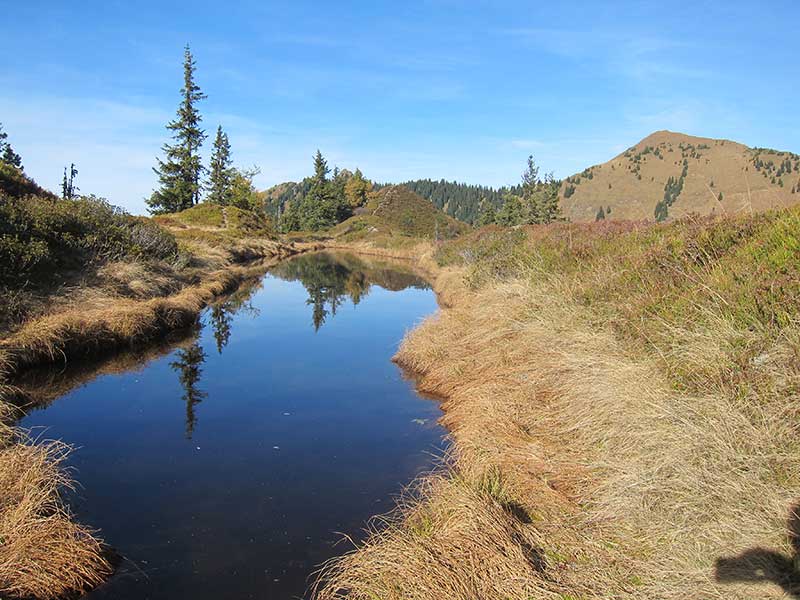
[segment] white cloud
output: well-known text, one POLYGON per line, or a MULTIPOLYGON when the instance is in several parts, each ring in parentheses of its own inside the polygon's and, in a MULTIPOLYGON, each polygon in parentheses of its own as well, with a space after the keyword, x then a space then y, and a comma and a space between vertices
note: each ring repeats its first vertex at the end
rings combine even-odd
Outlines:
POLYGON ((515 148, 524 149, 534 149, 543 147, 543 142, 533 139, 514 139, 510 141, 510 145, 515 148))

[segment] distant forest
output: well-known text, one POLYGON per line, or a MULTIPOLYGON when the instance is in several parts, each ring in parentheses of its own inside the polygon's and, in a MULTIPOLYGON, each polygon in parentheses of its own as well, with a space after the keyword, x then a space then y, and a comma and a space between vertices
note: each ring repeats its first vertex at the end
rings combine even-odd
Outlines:
MULTIPOLYGON (((406 182, 400 184, 433 203, 437 207, 452 217, 471 224, 476 224, 481 213, 490 205, 497 211, 504 205, 504 197, 509 194, 520 194, 521 186, 503 187, 496 189, 490 187, 453 182, 442 180, 420 179, 406 182)), ((376 189, 390 184, 375 185, 376 189)))

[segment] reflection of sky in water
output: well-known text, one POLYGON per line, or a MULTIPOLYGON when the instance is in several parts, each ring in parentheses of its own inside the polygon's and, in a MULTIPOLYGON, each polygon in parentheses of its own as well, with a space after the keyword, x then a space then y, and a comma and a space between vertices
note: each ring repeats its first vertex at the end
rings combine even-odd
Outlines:
POLYGON ((70 460, 82 487, 71 503, 82 520, 102 530, 103 537, 128 559, 113 582, 91 595, 96 598, 285 598, 302 595, 309 575, 320 561, 349 549, 346 545, 332 546, 341 531, 357 535, 369 516, 391 509, 391 497, 432 461, 429 453, 441 448, 442 430, 434 424, 439 412, 435 403, 418 397, 390 359, 405 332, 437 307, 432 291, 410 287, 394 293, 378 285, 399 289, 408 275, 371 273, 374 283, 355 306, 346 291, 316 331, 309 296, 321 288, 330 298, 365 274, 332 264, 329 256, 304 256, 303 273, 280 271, 287 281, 268 274, 259 290, 230 298, 224 311, 206 311, 197 343, 188 340, 180 348, 147 364, 141 371, 100 377, 23 420, 25 427, 47 426, 47 434, 80 446, 70 460))

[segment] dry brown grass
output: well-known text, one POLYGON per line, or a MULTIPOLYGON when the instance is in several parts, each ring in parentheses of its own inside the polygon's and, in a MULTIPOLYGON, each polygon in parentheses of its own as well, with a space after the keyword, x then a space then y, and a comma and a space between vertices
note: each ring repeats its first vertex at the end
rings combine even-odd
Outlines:
POLYGON ((800 492, 800 453, 797 394, 800 384, 794 364, 800 328, 792 323, 757 356, 757 373, 736 382, 727 349, 744 342, 742 329, 721 313, 712 313, 689 329, 672 322, 666 330, 673 343, 654 356, 632 347, 581 301, 581 280, 609 281, 615 266, 611 260, 604 268, 575 278, 519 268, 517 279, 490 283, 474 293, 452 285, 466 273, 452 268, 438 271, 438 280, 449 284, 450 307, 407 335, 396 361, 419 376, 419 389, 444 397, 442 420, 455 440, 452 470, 423 483, 419 499, 407 504, 358 549, 326 567, 316 590, 319 599, 548 598, 785 598, 800 595, 798 519, 792 517, 800 492), (667 365, 689 364, 709 379, 682 391, 673 385, 667 365))
POLYGON ((554 591, 558 582, 542 579, 548 564, 537 530, 525 524, 526 517, 515 516, 506 502, 502 482, 484 483, 455 475, 453 470, 450 475, 430 475, 420 481, 414 496, 401 505, 398 513, 377 521, 369 538, 358 550, 330 563, 324 569, 324 578, 314 591, 316 599, 354 598, 361 599, 414 599, 444 598, 462 600, 489 598, 527 599, 531 597, 558 598, 554 591))
POLYGON ((57 310, 26 323, 0 341, 0 367, 6 373, 13 373, 24 368, 40 364, 63 361, 73 357, 93 354, 101 351, 140 344, 157 337, 170 330, 186 327, 194 321, 202 308, 215 298, 230 291, 254 272, 262 272, 265 268, 264 262, 241 267, 234 263, 251 261, 266 256, 275 261, 299 251, 270 241, 235 245, 223 251, 227 258, 222 261, 223 268, 212 272, 195 269, 191 277, 199 282, 186 286, 184 281, 172 279, 173 286, 182 286, 177 292, 166 296, 162 294, 171 287, 167 275, 142 275, 142 266, 130 265, 117 269, 116 278, 128 288, 149 277, 151 283, 143 282, 157 296, 147 299, 134 299, 110 293, 107 288, 81 290, 79 306, 64 307, 60 302, 57 310), (153 283, 152 278, 167 279, 153 283))
POLYGON ((72 486, 61 465, 68 451, 66 446, 57 442, 33 443, 19 430, 0 424, 0 548, 0 595, 27 598, 55 599, 86 590, 100 583, 111 571, 111 566, 104 557, 101 543, 91 531, 74 522, 60 495, 63 490, 72 486))

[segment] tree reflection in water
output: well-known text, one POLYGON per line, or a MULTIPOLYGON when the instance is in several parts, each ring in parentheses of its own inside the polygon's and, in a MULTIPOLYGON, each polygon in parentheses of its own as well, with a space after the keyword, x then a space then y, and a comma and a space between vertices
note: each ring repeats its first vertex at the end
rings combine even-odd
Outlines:
MULTIPOLYGON (((330 317, 335 317, 337 311, 348 298, 356 306, 369 294, 372 285, 377 285, 391 291, 397 291, 410 287, 426 290, 429 286, 409 270, 387 262, 366 262, 352 255, 334 255, 326 253, 314 253, 300 256, 284 262, 272 269, 271 273, 281 279, 300 282, 308 293, 307 305, 311 306, 313 328, 318 331, 330 317)), ((186 409, 186 437, 191 440, 197 423, 196 406, 208 396, 200 387, 202 367, 207 355, 198 341, 199 334, 190 346, 178 349, 170 366, 178 373, 186 409)), ((206 323, 211 327, 217 351, 221 355, 231 338, 234 315, 242 311, 256 316, 259 310, 251 304, 252 295, 261 288, 261 283, 251 283, 210 307, 206 323)))
POLYGON ((233 316, 239 312, 243 312, 254 317, 259 315, 259 310, 251 304, 251 297, 264 286, 260 283, 241 287, 222 301, 212 305, 209 315, 209 323, 212 329, 218 353, 222 355, 222 350, 226 347, 230 339, 233 316))
POLYGON ((317 332, 328 318, 335 316, 337 310, 348 297, 355 307, 368 295, 372 285, 376 285, 392 291, 398 291, 410 287, 429 289, 428 285, 407 268, 400 267, 393 263, 373 261, 368 262, 352 255, 342 254, 317 253, 302 255, 281 263, 270 272, 283 280, 300 281, 307 291, 309 296, 306 302, 312 309, 312 325, 317 332))
POLYGON ((221 356, 223 348, 228 344, 231 332, 231 325, 233 318, 232 312, 226 308, 224 304, 212 306, 210 314, 210 321, 218 352, 221 356))
POLYGON ((198 385, 202 371, 201 367, 206 357, 205 352, 196 340, 190 347, 181 349, 176 352, 176 360, 170 363, 171 367, 179 373, 179 380, 184 391, 182 398, 186 404, 186 438, 191 440, 196 423, 195 406, 206 397, 206 393, 199 389, 198 385))
MULTIPOLYGON (((197 420, 195 408, 208 394, 199 388, 202 371, 202 366, 207 356, 198 340, 202 324, 199 324, 198 333, 191 346, 179 349, 175 355, 176 359, 169 364, 179 375, 179 380, 184 392, 182 398, 186 405, 186 438, 192 439, 197 420)), ((212 330, 218 353, 222 354, 230 339, 234 315, 241 311, 255 316, 259 312, 250 302, 251 296, 263 286, 259 283, 241 286, 237 291, 211 307, 208 320, 212 330)))

